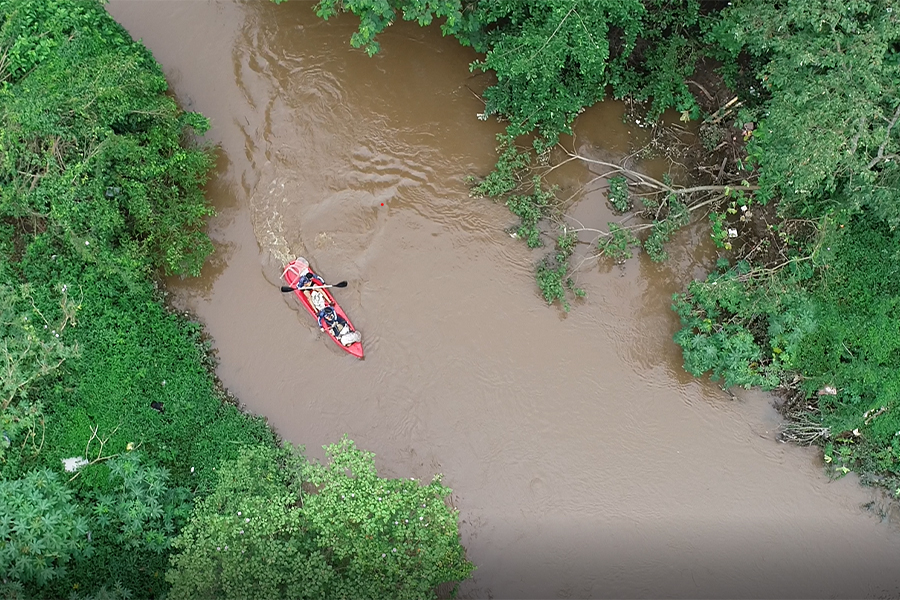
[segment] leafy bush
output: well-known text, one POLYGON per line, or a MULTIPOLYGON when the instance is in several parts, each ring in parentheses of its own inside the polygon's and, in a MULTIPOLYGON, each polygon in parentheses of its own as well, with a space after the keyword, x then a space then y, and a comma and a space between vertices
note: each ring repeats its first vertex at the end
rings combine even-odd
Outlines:
POLYGON ((181 112, 166 92, 168 85, 148 50, 130 38, 95 0, 1 0, 0 51, 6 58, 6 80, 0 91, 0 152, 0 216, 35 220, 41 229, 50 227, 87 258, 130 270, 152 267, 176 274, 196 274, 213 246, 203 232, 205 218, 212 213, 200 190, 213 163, 209 152, 187 149, 183 143, 190 129, 203 134, 209 123, 199 115, 181 112))
POLYGON ((672 197, 668 200, 669 214, 665 219, 654 220, 650 233, 644 242, 643 246, 651 260, 658 262, 664 261, 669 257, 664 245, 669 242, 673 234, 690 223, 690 213, 686 205, 672 197))
POLYGON ((473 194, 494 198, 509 193, 518 187, 523 176, 524 171, 531 161, 530 154, 517 148, 515 144, 515 137, 505 133, 497 135, 498 147, 497 145, 498 158, 495 168, 483 180, 473 187, 473 194))
POLYGON ((93 519, 100 528, 107 530, 118 546, 123 546, 132 550, 138 549, 154 552, 165 552, 169 547, 173 536, 187 520, 191 508, 190 501, 192 494, 184 487, 168 487, 169 474, 164 468, 142 463, 140 452, 127 452, 106 462, 113 487, 111 492, 97 492, 92 504, 93 519))
POLYGON ((509 196, 506 203, 511 212, 520 218, 520 224, 516 232, 517 236, 525 240, 530 249, 542 246, 541 233, 537 225, 550 213, 555 196, 553 192, 542 189, 540 178, 534 177, 531 193, 527 194, 517 194, 509 196))
POLYGON ((632 249, 641 247, 641 241, 629 230, 621 227, 614 223, 608 223, 609 235, 598 240, 598 249, 601 254, 608 256, 617 264, 623 263, 633 256, 632 249))
POLYGON ((223 464, 211 494, 197 503, 189 522, 174 543, 178 552, 171 559, 172 568, 165 577, 172 586, 169 596, 175 598, 213 597, 220 598, 289 598, 322 597, 323 583, 317 572, 327 575, 329 570, 322 556, 307 556, 312 548, 305 535, 297 495, 289 490, 290 474, 279 468, 278 455, 274 448, 255 447, 244 450, 237 459, 223 464))
POLYGON ((214 492, 199 502, 188 525, 174 544, 181 552, 173 557, 167 579, 172 585, 170 597, 265 598, 285 597, 298 598, 412 598, 435 597, 435 588, 442 583, 466 579, 472 569, 459 544, 456 514, 443 503, 450 490, 440 485, 438 477, 426 487, 410 480, 389 480, 378 477, 371 453, 360 452, 346 437, 341 443, 327 447, 328 464, 307 464, 299 455, 258 447, 245 449, 237 460, 222 466, 214 492), (315 493, 303 493, 300 485, 315 488, 315 493))
POLYGON ((608 189, 607 194, 610 202, 617 212, 623 213, 629 210, 632 204, 629 195, 629 190, 627 180, 624 176, 616 176, 608 178, 608 189))
POLYGON ((66 565, 70 560, 90 556, 92 551, 88 533, 88 522, 73 500, 73 496, 56 473, 45 469, 32 471, 20 479, 0 481, 0 570, 4 577, 21 584, 42 586, 65 575, 66 565))

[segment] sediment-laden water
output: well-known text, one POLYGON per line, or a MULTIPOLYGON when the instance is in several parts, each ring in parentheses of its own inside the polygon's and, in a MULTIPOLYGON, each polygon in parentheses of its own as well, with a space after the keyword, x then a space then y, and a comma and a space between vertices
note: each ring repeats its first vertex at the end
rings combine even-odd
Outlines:
MULTIPOLYGON (((316 20, 310 2, 162 0, 112 0, 107 9, 137 38, 142 38, 166 71, 179 102, 213 120, 208 139, 219 146, 220 163, 208 193, 219 212, 209 229, 219 248, 200 279, 171 283, 180 302, 200 315, 219 350, 219 376, 252 412, 265 415, 283 436, 320 454, 319 447, 345 434, 376 454, 382 474, 421 478, 443 473, 460 513, 463 542, 478 570, 461 588, 463 597, 526 598, 581 597, 896 597, 900 592, 900 530, 862 507, 875 496, 850 477, 833 482, 824 477, 819 452, 776 443, 779 418, 766 394, 744 392, 734 401, 713 384, 688 377, 671 337, 678 325, 669 298, 716 260, 702 229, 686 232, 663 266, 636 257, 624 268, 590 266, 578 275, 589 296, 567 313, 543 305, 533 280, 532 265, 537 256, 504 231, 514 219, 504 206, 469 196, 465 175, 487 173, 495 158, 493 137, 503 126, 476 118, 483 108, 477 94, 489 81, 467 70, 475 55, 433 29, 398 22, 381 38, 382 52, 372 59, 348 47, 354 19, 316 20), (336 297, 363 333, 367 357, 361 362, 339 351, 278 287, 279 266, 295 255, 305 255, 328 280, 351 282, 336 297)), ((622 106, 608 102, 581 115, 573 144, 596 156, 620 157, 641 132, 622 122, 622 106)), ((601 227, 609 216, 602 190, 594 184, 572 213, 580 220, 601 227)), ((575 164, 560 174, 560 182, 574 189, 594 176, 575 164)))

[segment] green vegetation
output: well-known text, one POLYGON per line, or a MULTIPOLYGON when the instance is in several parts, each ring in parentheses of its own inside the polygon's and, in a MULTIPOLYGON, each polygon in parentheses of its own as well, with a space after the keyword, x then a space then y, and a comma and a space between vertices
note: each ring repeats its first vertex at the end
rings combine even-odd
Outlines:
POLYGON ((15 531, 17 544, 5 546, 0 558, 0 569, 11 581, 4 581, 0 590, 6 594, 23 589, 22 584, 46 585, 50 581, 65 576, 65 565, 72 559, 90 556, 92 548, 87 539, 88 525, 87 519, 78 513, 78 507, 72 500, 72 493, 66 487, 57 473, 47 470, 34 470, 21 479, 12 481, 0 480, 0 491, 4 500, 0 505, 0 534, 5 541, 15 531))
POLYGON ((533 248, 556 234, 558 249, 536 265, 537 282, 547 302, 566 303, 571 235, 588 230, 567 227, 566 204, 543 179, 558 166, 573 160, 604 167, 610 205, 625 217, 597 234, 597 254, 623 263, 640 247, 655 261, 667 258, 665 247, 675 232, 701 215, 709 219, 712 238, 722 252, 717 271, 675 296, 674 307, 683 323, 674 340, 683 348, 686 369, 697 376, 708 373, 728 386, 779 388, 784 396, 785 438, 801 443, 820 443, 836 476, 854 469, 900 496, 900 293, 898 285, 900 205, 900 12, 892 1, 740 0, 726 3, 666 0, 587 2, 576 0, 440 1, 380 0, 320 0, 316 11, 325 19, 340 10, 358 14, 361 26, 350 42, 372 54, 379 49, 374 38, 398 16, 424 24, 440 18, 442 30, 484 54, 471 68, 494 73, 497 82, 486 90, 484 118, 495 114, 509 124, 499 140, 497 168, 473 187, 478 194, 503 199, 521 222, 515 232, 533 248), (668 147, 699 182, 687 188, 562 148, 548 152, 581 111, 608 94, 645 104, 642 119, 653 124, 666 108, 675 108, 684 120, 702 119, 696 143, 689 147, 658 128, 651 146, 668 147))
POLYGON ((837 475, 858 469, 865 481, 882 483, 900 497, 900 386, 900 326, 897 236, 900 189, 897 185, 900 105, 900 20, 891 2, 823 3, 798 0, 784 4, 761 1, 740 3, 724 11, 707 36, 719 49, 727 79, 741 92, 747 107, 742 119, 760 123, 750 135, 746 153, 759 172, 756 202, 774 203, 774 214, 763 216, 769 233, 756 246, 768 248, 751 257, 754 264, 741 263, 694 285, 675 300, 684 328, 675 338, 685 350, 686 368, 696 374, 708 371, 723 378, 726 384, 780 386, 788 399, 783 410, 791 419, 784 436, 797 442, 824 444, 828 463, 837 475), (753 64, 752 77, 741 77, 741 64, 753 64))
POLYGON ((333 460, 347 458, 357 477, 348 483, 321 475, 330 471, 287 456, 263 420, 243 414, 212 377, 212 359, 200 325, 166 307, 157 279, 162 274, 196 275, 212 248, 203 226, 211 211, 201 191, 213 162, 213 150, 192 143, 209 126, 201 115, 182 112, 167 93, 167 84, 152 56, 111 19, 96 0, 0 0, 0 350, 4 364, 0 392, 0 598, 114 598, 158 597, 225 588, 240 597, 259 597, 299 573, 313 573, 320 558, 333 573, 318 589, 354 597, 373 597, 388 589, 421 597, 433 596, 436 585, 465 578, 471 570, 459 542, 455 513, 443 503, 449 491, 436 483, 426 486, 377 478, 370 457, 344 441, 333 460), (365 484, 397 492, 386 505, 394 513, 427 517, 429 529, 386 528, 372 539, 404 550, 387 572, 353 548, 370 542, 354 539, 352 507, 333 502, 331 490, 365 484), (216 511, 228 503, 272 513, 278 527, 253 529, 258 561, 241 563, 243 583, 234 588, 228 571, 208 571, 200 588, 193 569, 211 548, 206 536, 218 535, 216 511), (262 551, 283 542, 297 551, 272 565, 262 551), (343 538, 332 529, 340 518, 345 520, 343 538), (290 506, 300 500, 300 482, 305 482, 300 513, 290 506), (248 480, 247 465, 266 478, 248 480))
POLYGON ((173 598, 420 598, 432 596, 439 583, 466 579, 473 568, 464 558, 458 539, 456 514, 448 511, 443 499, 451 492, 436 480, 424 487, 411 480, 387 480, 377 477, 372 454, 359 451, 348 439, 327 448, 329 462, 325 465, 310 464, 293 451, 257 447, 245 450, 237 460, 222 465, 214 491, 198 503, 192 520, 175 543, 180 550, 167 577, 173 598))

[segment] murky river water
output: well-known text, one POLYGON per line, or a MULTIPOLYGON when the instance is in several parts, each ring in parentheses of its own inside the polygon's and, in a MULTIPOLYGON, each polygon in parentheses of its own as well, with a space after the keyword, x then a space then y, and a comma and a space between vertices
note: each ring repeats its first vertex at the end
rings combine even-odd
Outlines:
MULTIPOLYGON (((578 276, 589 297, 566 315, 540 301, 532 276, 533 254, 503 231, 513 220, 505 207, 468 196, 465 175, 486 173, 494 160, 494 135, 501 125, 477 120, 485 79, 467 71, 475 55, 433 30, 398 22, 382 38, 382 53, 371 59, 347 45, 354 19, 316 20, 310 2, 112 0, 108 10, 155 53, 182 105, 209 116, 222 159, 208 192, 219 213, 210 227, 218 249, 202 278, 174 286, 180 301, 200 315, 220 352, 219 376, 252 412, 265 415, 283 436, 320 454, 319 447, 346 434, 374 453, 384 475, 424 478, 442 472, 461 514, 463 542, 478 570, 461 588, 463 597, 526 598, 583 597, 847 597, 900 596, 900 529, 861 508, 874 497, 851 477, 832 483, 823 475, 819 453, 774 442, 779 418, 764 394, 746 393, 733 402, 715 386, 686 376, 671 336, 677 327, 669 296, 715 260, 711 250, 673 249, 670 263, 660 266, 634 258, 625 270, 591 267, 578 276), (282 259, 304 254, 328 280, 350 280, 337 298, 364 335, 367 358, 361 362, 338 351, 276 286, 282 259)), ((613 157, 626 151, 630 134, 619 105, 610 103, 582 115, 575 129, 580 150, 613 157)), ((606 221, 603 194, 593 190, 575 211, 581 219, 606 221)), ((593 175, 581 167, 566 170, 562 184, 586 183, 593 175)))

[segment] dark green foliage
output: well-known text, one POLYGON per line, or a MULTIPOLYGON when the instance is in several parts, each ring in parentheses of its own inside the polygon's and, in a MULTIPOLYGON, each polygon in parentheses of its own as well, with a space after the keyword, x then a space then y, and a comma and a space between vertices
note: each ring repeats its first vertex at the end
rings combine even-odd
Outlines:
POLYGON ((658 262, 665 260, 669 257, 664 245, 670 241, 673 234, 690 223, 689 208, 672 195, 667 202, 669 213, 666 218, 654 221, 650 233, 644 242, 643 246, 651 260, 658 262))
POLYGON ((440 484, 439 477, 425 487, 411 480, 378 478, 372 454, 359 451, 348 439, 327 448, 328 464, 310 464, 292 452, 257 447, 243 451, 237 460, 223 465, 214 492, 200 502, 175 546, 182 552, 174 556, 167 578, 172 585, 171 598, 434 598, 437 585, 467 578, 473 567, 465 559, 459 542, 455 511, 448 510, 444 500, 451 491, 440 484))
POLYGON ((731 245, 728 241, 727 225, 726 220, 728 215, 719 213, 711 212, 709 216, 710 222, 710 236, 718 248, 731 249, 731 245))
POLYGON ((529 153, 518 149, 515 144, 515 138, 508 134, 497 134, 497 145, 498 159, 495 169, 486 176, 483 180, 473 187, 473 193, 493 198, 506 194, 516 189, 519 185, 525 170, 531 162, 531 157, 529 153))
POLYGON ((254 447, 243 451, 236 460, 222 464, 212 493, 198 502, 189 523, 175 543, 178 554, 173 555, 167 579, 172 585, 170 598, 309 598, 322 597, 330 571, 325 559, 314 547, 305 532, 298 492, 290 483, 298 475, 279 467, 279 454, 274 448, 254 447))
POLYGON ((465 580, 474 568, 465 558, 459 539, 456 510, 448 508, 447 503, 451 490, 441 484, 441 475, 424 485, 412 479, 386 479, 378 477, 372 453, 358 450, 352 441, 345 438, 340 442, 326 447, 327 462, 307 464, 303 469, 304 479, 317 488, 315 494, 305 496, 303 512, 316 536, 317 547, 328 556, 339 576, 330 586, 326 597, 385 598, 434 598, 437 585, 465 580))
POLYGON ((140 452, 127 452, 106 462, 112 489, 108 492, 98 492, 91 503, 93 519, 103 533, 112 537, 116 545, 131 549, 161 553, 169 548, 172 536, 183 525, 190 513, 190 491, 185 488, 173 488, 168 486, 169 474, 165 468, 142 463, 140 452))
POLYGON ((516 233, 520 237, 525 240, 530 248, 535 248, 542 245, 541 234, 537 224, 548 215, 556 195, 551 191, 542 190, 540 178, 534 177, 530 194, 518 194, 509 196, 506 203, 512 213, 519 217, 521 221, 516 233))
POLYGON ((556 243, 557 252, 555 257, 558 262, 565 262, 573 254, 578 241, 578 233, 571 231, 563 230, 557 238, 556 243))
POLYGON ((614 223, 608 223, 609 235, 598 240, 598 249, 602 254, 610 257, 614 263, 619 264, 623 263, 633 256, 632 249, 641 247, 641 242, 630 230, 625 229, 614 223))
POLYGON ((75 482, 91 531, 94 553, 89 559, 76 561, 70 565, 68 577, 43 589, 41 593, 56 597, 64 597, 75 591, 86 597, 103 597, 107 594, 144 597, 155 597, 165 589, 164 576, 172 541, 190 515, 192 494, 189 489, 170 486, 167 470, 154 464, 139 452, 131 452, 123 449, 122 453, 108 461, 82 467, 75 482))
POLYGON ((559 133, 566 132, 575 116, 585 107, 593 104, 604 97, 609 80, 608 63, 612 54, 610 39, 612 30, 616 30, 623 56, 631 51, 640 32, 645 8, 639 0, 596 2, 540 2, 532 0, 515 0, 504 2, 478 2, 478 21, 487 34, 480 50, 486 53, 485 58, 473 64, 473 68, 495 72, 498 83, 485 91, 485 115, 499 114, 510 120, 509 134, 517 136, 537 129, 541 135, 536 141, 537 148, 554 140, 559 133))
POLYGON ((699 108, 685 81, 693 74, 696 64, 702 55, 697 39, 701 18, 700 3, 696 0, 644 0, 644 14, 634 51, 630 53, 621 52, 618 60, 612 63, 610 82, 615 98, 629 97, 640 102, 650 102, 647 118, 654 122, 666 109, 674 108, 691 119, 699 118, 699 108))
POLYGON ((821 313, 816 330, 805 339, 795 359, 805 378, 808 392, 832 385, 839 393, 821 406, 823 423, 837 433, 858 428, 863 434, 863 440, 855 440, 853 458, 870 468, 880 461, 877 470, 886 470, 900 476, 900 454, 896 453, 897 439, 896 432, 900 430, 900 409, 895 402, 900 396, 900 267, 897 254, 900 235, 872 222, 855 221, 831 244, 836 260, 819 278, 816 294, 822 303, 821 313), (875 456, 886 451, 893 452, 891 461, 874 460, 875 456), (867 418, 880 410, 878 418, 867 418))
MULTIPOLYGON (((416 20, 422 27, 431 24, 434 18, 443 19, 441 28, 444 35, 455 35, 464 43, 469 44, 480 37, 479 23, 471 6, 465 6, 458 0, 418 0, 413 2, 392 0, 320 0, 315 8, 317 15, 326 20, 340 12, 350 12, 360 17, 360 25, 349 41, 354 48, 363 48, 371 56, 378 52, 380 46, 374 38, 393 22, 399 12, 406 21, 416 20)), ((272 0, 278 5, 287 0, 272 0)))
POLYGON ((71 560, 91 556, 93 549, 88 538, 88 521, 60 476, 49 470, 43 469, 29 472, 20 479, 0 480, 0 563, 1 583, 16 582, 21 585, 11 587, 7 592, 22 591, 24 585, 30 588, 42 586, 65 575, 67 563, 71 560))
POLYGON ((558 300, 562 303, 564 308, 568 311, 569 305, 566 299, 565 286, 565 282, 567 275, 567 265, 559 263, 548 257, 541 261, 536 268, 536 280, 543 297, 549 305, 558 300))
POLYGON ((627 211, 631 208, 632 204, 629 193, 628 183, 626 178, 622 176, 613 176, 608 179, 608 189, 607 194, 610 202, 617 212, 623 213, 627 211))
MULTIPOLYGON (((78 344, 68 345, 60 337, 70 323, 74 323, 76 308, 64 286, 60 286, 59 317, 48 310, 49 319, 35 304, 34 286, 27 284, 7 285, 0 282, 0 362, 3 366, 3 374, 0 380, 0 464, 8 460, 7 452, 14 443, 21 450, 26 447, 37 449, 38 433, 43 426, 43 408, 41 402, 29 396, 30 389, 36 382, 57 370, 68 359, 78 355, 78 344)), ((41 287, 39 293, 54 293, 41 287)), ((14 453, 13 461, 22 457, 14 453)))
POLYGON ((537 283, 545 300, 549 305, 558 299, 566 312, 571 308, 567 299, 566 289, 570 291, 578 298, 584 297, 586 293, 583 289, 576 287, 574 280, 569 276, 568 259, 573 254, 578 242, 578 233, 563 228, 556 240, 554 253, 548 254, 538 263, 535 273, 537 283))
POLYGON ((768 297, 766 288, 752 288, 757 294, 750 294, 742 278, 749 273, 749 265, 740 262, 736 267, 708 277, 705 282, 696 281, 691 283, 686 294, 675 296, 674 310, 680 315, 683 329, 676 334, 675 340, 682 348, 686 370, 696 376, 709 372, 714 380, 722 380, 724 387, 739 386, 745 387, 760 386, 770 389, 778 384, 780 361, 772 362, 771 357, 764 349, 767 341, 765 321, 767 313, 779 310, 778 299, 768 297), (754 332, 759 333, 760 340, 754 336, 754 332))
POLYGON ((711 28, 709 40, 721 49, 721 56, 730 61, 736 60, 742 52, 751 57, 757 70, 753 93, 772 98, 757 109, 760 126, 753 132, 749 152, 761 167, 761 198, 779 198, 782 212, 816 216, 835 209, 849 215, 863 209, 894 226, 900 224, 900 202, 896 156, 900 148, 900 95, 897 91, 900 80, 900 16, 895 3, 889 0, 838 2, 821 2, 817 0, 792 0, 788 2, 759 0, 738 3, 722 12, 722 19, 711 28))
POLYGON ((0 215, 38 220, 41 228, 52 228, 89 260, 99 261, 108 268, 141 269, 153 267, 177 274, 196 274, 213 247, 203 232, 204 219, 212 213, 200 190, 213 161, 209 153, 185 148, 182 143, 191 129, 203 134, 208 125, 200 115, 181 112, 166 92, 168 85, 148 51, 132 40, 95 0, 5 0, 1 1, 0 52, 6 55, 6 80, 0 89, 0 153, 0 215))

